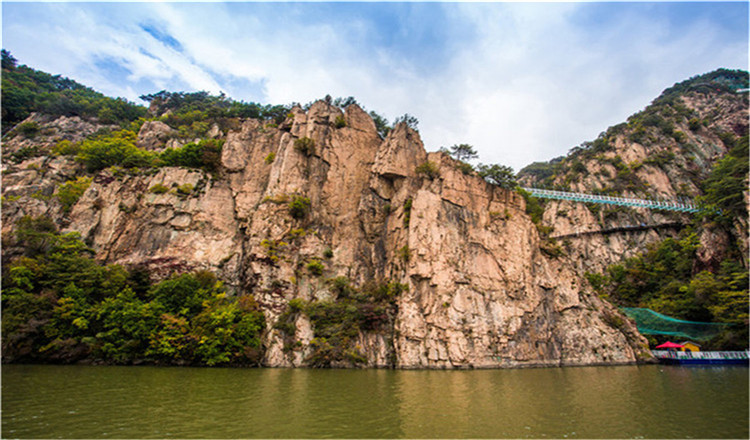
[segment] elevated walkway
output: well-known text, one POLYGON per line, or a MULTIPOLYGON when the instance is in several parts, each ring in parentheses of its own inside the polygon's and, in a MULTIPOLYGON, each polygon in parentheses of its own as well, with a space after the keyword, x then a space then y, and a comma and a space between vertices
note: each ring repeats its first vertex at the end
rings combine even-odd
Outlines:
POLYGON ((588 203, 605 204, 638 208, 643 208, 655 210, 663 210, 694 213, 701 211, 699 207, 691 202, 639 199, 569 192, 532 188, 521 188, 534 197, 588 203))

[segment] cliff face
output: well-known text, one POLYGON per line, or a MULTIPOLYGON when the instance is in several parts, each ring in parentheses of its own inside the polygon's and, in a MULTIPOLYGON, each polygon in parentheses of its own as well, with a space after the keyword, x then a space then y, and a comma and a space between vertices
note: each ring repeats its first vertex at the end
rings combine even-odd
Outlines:
MULTIPOLYGON (((426 153, 417 132, 400 123, 383 141, 370 117, 354 103, 343 111, 320 100, 305 111, 298 107, 278 127, 249 118, 225 133, 213 126, 211 135, 225 139, 218 172, 172 167, 129 173, 109 169, 94 175, 92 183, 67 214, 54 196, 60 183, 73 176, 78 165, 69 158, 45 156, 3 162, 3 215, 4 258, 13 256, 12 224, 24 215, 48 215, 66 230, 79 231, 103 262, 148 268, 155 279, 191 270, 207 269, 217 273, 237 295, 253 295, 269 323, 263 336, 265 366, 307 366, 316 344, 316 323, 303 313, 295 315, 291 332, 273 326, 288 316, 289 302, 297 298, 313 303, 338 299, 330 279, 343 276, 359 287, 372 280, 395 281, 409 287, 395 298, 388 325, 359 332, 354 345, 367 366, 410 368, 478 368, 635 362, 643 353, 645 341, 613 307, 592 294, 590 287, 565 257, 552 258, 540 251, 540 236, 526 213, 523 198, 458 170, 454 161, 442 153, 426 153), (417 172, 417 167, 429 161, 439 169, 438 176, 417 172), (172 191, 151 191, 161 185, 172 191)), ((172 134, 164 127, 155 123, 143 124, 137 143, 150 149, 162 149, 172 134)), ((21 150, 22 135, 5 141, 5 156, 21 150)), ((55 135, 43 127, 38 144, 55 135)), ((339 360, 332 365, 354 365, 348 360, 339 360)))
MULTIPOLYGON (((533 164, 520 172, 520 181, 524 186, 545 187, 583 193, 595 193, 625 197, 672 200, 687 199, 695 201, 704 194, 701 187, 716 161, 724 157, 736 140, 748 134, 748 96, 735 91, 736 87, 725 89, 718 83, 700 79, 682 83, 667 91, 643 111, 630 117, 627 122, 610 128, 594 141, 572 149, 567 156, 546 164, 533 164)), ((601 205, 589 205, 565 201, 550 200, 544 203, 543 224, 551 230, 549 235, 558 239, 579 272, 600 273, 608 266, 645 250, 648 245, 676 235, 681 228, 692 223, 694 214, 601 205), (591 235, 592 231, 608 231, 634 226, 643 229, 591 235)), ((735 243, 741 255, 748 255, 747 217, 735 219, 733 227, 727 230, 706 222, 698 228, 701 243, 699 258, 703 267, 715 268, 727 252, 730 242, 735 243)))

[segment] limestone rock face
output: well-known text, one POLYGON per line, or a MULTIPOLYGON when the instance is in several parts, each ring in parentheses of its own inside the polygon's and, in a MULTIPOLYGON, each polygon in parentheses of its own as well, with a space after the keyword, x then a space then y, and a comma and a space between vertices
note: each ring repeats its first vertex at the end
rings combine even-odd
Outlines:
POLYGON ((19 133, 14 129, 3 138, 3 146, 2 150, 3 166, 7 166, 8 161, 13 162, 12 155, 25 148, 35 150, 35 156, 41 156, 49 153, 51 147, 61 141, 68 141, 72 143, 80 141, 102 129, 116 129, 120 127, 113 125, 100 124, 95 120, 85 120, 77 116, 64 116, 54 117, 38 113, 33 113, 19 124, 35 124, 38 128, 37 132, 27 135, 19 133))
MULTIPOLYGON (((695 200, 701 193, 700 186, 715 162, 729 151, 731 146, 725 135, 742 136, 748 133, 748 95, 687 92, 680 95, 671 106, 659 115, 670 123, 671 136, 653 126, 647 128, 635 123, 623 124, 600 138, 601 144, 574 148, 564 160, 563 169, 543 185, 533 173, 521 172, 521 185, 554 187, 580 193, 613 192, 623 197, 677 200, 681 198, 695 200), (674 108, 689 116, 675 116, 674 108)), ((692 222, 693 214, 603 205, 586 205, 569 201, 549 200, 544 203, 543 225, 551 230, 549 235, 557 240, 580 273, 588 272, 601 273, 606 267, 644 251, 649 243, 656 243, 668 237, 675 237, 681 228, 692 222), (619 231, 615 230, 649 225, 657 227, 619 231)), ((748 232, 746 221, 739 220, 734 229, 733 240, 709 225, 701 233, 701 246, 698 255, 705 268, 714 267, 726 252, 730 241, 737 242, 746 252, 748 232)))
POLYGON ((137 141, 137 147, 149 150, 163 150, 168 140, 176 134, 176 130, 173 129, 166 124, 160 121, 145 121, 139 131, 137 141))
MULTIPOLYGON (((199 170, 166 167, 152 172, 116 175, 106 170, 98 174, 67 216, 55 207, 55 200, 18 199, 16 211, 3 209, 3 225, 22 215, 49 212, 67 230, 79 231, 103 262, 148 267, 155 279, 194 269, 214 270, 235 294, 252 294, 266 316, 267 330, 263 338, 265 366, 306 366, 316 328, 304 314, 295 317, 293 337, 273 327, 292 299, 321 300, 337 298, 326 279, 344 275, 356 286, 372 280, 392 280, 409 286, 397 299, 392 329, 360 332, 356 342, 370 367, 427 368, 481 368, 631 363, 643 357, 645 341, 613 307, 593 295, 589 286, 566 257, 552 258, 540 250, 540 238, 519 194, 492 186, 477 176, 461 173, 455 161, 442 153, 426 153, 418 133, 401 123, 382 140, 369 116, 354 103, 343 110, 319 100, 306 111, 297 106, 279 126, 248 119, 226 134, 221 158, 222 170, 212 175, 199 170), (304 216, 292 216, 289 202, 305 199, 310 204, 304 216), (440 170, 437 176, 418 174, 415 168, 429 160, 440 170), (303 269, 311 260, 321 261, 324 267, 322 277, 303 269), (313 147, 303 151, 296 146, 303 137, 313 147), (168 188, 167 192, 151 190, 158 185, 168 188)), ((38 179, 37 171, 14 167, 3 175, 3 194, 27 194, 38 179)), ((76 165, 67 158, 46 159, 44 183, 53 189, 76 165)), ((139 134, 138 145, 158 149, 166 129, 152 122, 139 134)))

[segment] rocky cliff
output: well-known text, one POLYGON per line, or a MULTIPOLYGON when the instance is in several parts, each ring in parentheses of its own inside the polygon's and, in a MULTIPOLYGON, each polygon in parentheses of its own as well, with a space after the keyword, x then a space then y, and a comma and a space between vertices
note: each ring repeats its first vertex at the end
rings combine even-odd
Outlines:
MULTIPOLYGON (((598 298, 567 256, 552 257, 541 251, 540 233, 525 211, 525 201, 518 193, 493 186, 476 176, 464 174, 447 154, 425 152, 418 133, 401 122, 382 140, 370 116, 354 103, 343 110, 320 100, 305 110, 296 106, 279 125, 248 117, 226 127, 212 126, 207 136, 224 140, 219 167, 210 171, 187 167, 129 168, 112 167, 89 174, 92 182, 72 205, 66 206, 59 195, 62 184, 86 173, 80 164, 67 155, 49 153, 69 133, 72 142, 101 127, 88 128, 89 122, 60 118, 50 121, 32 114, 40 129, 32 140, 16 131, 8 134, 3 141, 3 257, 6 262, 18 254, 12 226, 24 216, 47 215, 66 231, 79 231, 101 262, 148 269, 152 279, 164 279, 174 274, 204 269, 217 273, 235 296, 253 296, 268 323, 262 336, 263 366, 315 366, 323 350, 340 349, 337 355, 323 359, 322 365, 415 368, 475 368, 630 363, 647 357, 643 339, 612 305, 598 298), (374 303, 354 311, 377 310, 377 325, 360 325, 351 339, 337 340, 314 311, 344 303, 349 288, 363 290, 372 282, 400 286, 390 291, 386 304, 374 303), (431 172, 419 172, 420 166, 428 163, 431 172)), ((136 145, 155 151, 191 142, 157 121, 142 124, 136 145)), ((585 208, 559 206, 544 216, 549 222, 566 208, 574 222, 595 223, 585 208)), ((572 228, 554 219, 558 232, 572 228)), ((642 160, 645 156, 635 153, 628 161, 642 160)))
MULTIPOLYGON (((594 140, 574 148, 565 156, 546 163, 535 163, 519 172, 520 182, 525 186, 644 199, 700 201, 705 192, 702 186, 717 161, 724 157, 737 140, 748 134, 748 94, 736 92, 747 85, 747 72, 720 70, 679 83, 668 89, 644 110, 631 116, 627 122, 611 127, 594 140)), ((543 224, 563 247, 579 272, 601 273, 607 266, 644 251, 648 245, 676 235, 683 228, 694 223, 697 215, 665 211, 577 203, 565 201, 549 201, 544 204, 543 224), (631 232, 621 229, 636 226, 631 232)), ((747 210, 744 214, 734 217, 732 227, 720 228, 714 223, 706 221, 698 225, 697 232, 700 236, 699 258, 701 267, 715 269, 726 256, 731 246, 737 246, 742 257, 748 254, 747 210)))

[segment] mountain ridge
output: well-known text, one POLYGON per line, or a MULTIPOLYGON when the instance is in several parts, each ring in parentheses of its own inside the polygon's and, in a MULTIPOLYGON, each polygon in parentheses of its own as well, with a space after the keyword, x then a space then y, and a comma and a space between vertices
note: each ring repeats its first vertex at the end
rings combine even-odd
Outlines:
POLYGON ((549 237, 561 212, 488 182, 443 152, 427 152, 407 116, 390 131, 353 101, 342 109, 329 99, 276 112, 266 120, 233 115, 223 105, 220 96, 217 110, 195 108, 110 127, 77 117, 32 115, 3 137, 3 267, 11 271, 3 275, 4 307, 12 316, 3 330, 4 361, 29 361, 194 364, 257 364, 271 366, 357 366, 411 368, 482 368, 629 363, 649 359, 646 343, 630 321, 597 294, 581 268, 578 250, 565 249, 549 237), (42 276, 39 267, 60 267, 55 259, 61 255, 93 270, 76 240, 104 265, 100 286, 67 285, 61 280, 80 280, 70 266, 42 276), (40 281, 32 281, 23 273, 36 273, 40 281), (32 317, 21 311, 32 302, 32 317), (128 313, 116 315, 113 303, 128 313))

